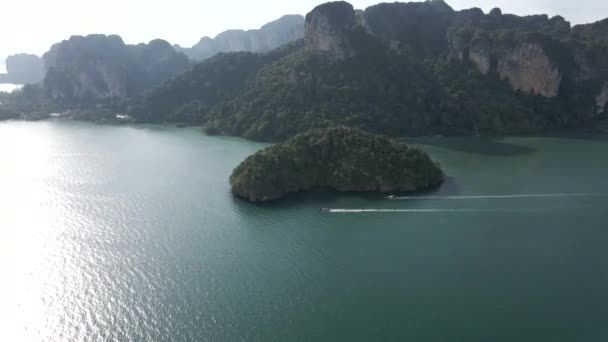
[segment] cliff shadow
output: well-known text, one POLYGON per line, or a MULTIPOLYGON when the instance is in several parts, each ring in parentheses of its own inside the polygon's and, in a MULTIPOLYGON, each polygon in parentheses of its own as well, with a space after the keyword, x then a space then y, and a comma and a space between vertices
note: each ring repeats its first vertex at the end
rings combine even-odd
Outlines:
POLYGON ((596 130, 572 130, 556 131, 544 133, 536 135, 524 135, 524 137, 551 138, 562 139, 574 140, 589 141, 599 141, 604 142, 608 141, 608 127, 605 132, 596 130))
POLYGON ((426 145, 461 152, 481 155, 494 156, 506 156, 529 155, 536 152, 535 148, 528 146, 523 146, 500 141, 496 138, 486 137, 420 137, 416 138, 405 138, 400 140, 408 144, 426 145))

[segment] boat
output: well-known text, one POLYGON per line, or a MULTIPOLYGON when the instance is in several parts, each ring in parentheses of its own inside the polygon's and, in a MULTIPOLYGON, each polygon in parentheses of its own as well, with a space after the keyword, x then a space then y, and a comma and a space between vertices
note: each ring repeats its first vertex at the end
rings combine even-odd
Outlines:
POLYGON ((391 199, 395 199, 396 197, 397 196, 391 195, 386 198, 391 199))
POLYGON ((330 212, 330 209, 326 208, 321 208, 321 212, 330 212))

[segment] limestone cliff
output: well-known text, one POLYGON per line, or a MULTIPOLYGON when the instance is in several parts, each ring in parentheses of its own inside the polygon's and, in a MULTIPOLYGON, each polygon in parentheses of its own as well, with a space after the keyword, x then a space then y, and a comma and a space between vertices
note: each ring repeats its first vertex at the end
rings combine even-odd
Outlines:
POLYGON ((491 58, 488 47, 478 45, 474 45, 469 52, 469 59, 476 67, 481 74, 487 75, 491 68, 491 58))
POLYGON ((340 58, 347 57, 353 54, 353 49, 350 40, 350 36, 355 28, 358 24, 353 6, 346 2, 341 1, 323 4, 317 7, 307 14, 305 24, 305 40, 306 48, 313 51, 324 53, 333 57, 340 58))
POLYGON ((561 74, 546 54, 542 47, 537 44, 527 43, 518 46, 499 59, 498 63, 497 70, 500 77, 509 81, 513 89, 522 91, 533 94, 539 94, 548 97, 554 97, 558 95, 561 79, 561 74))
POLYGON ((430 0, 432 1, 402 3, 398 2, 377 4, 366 9, 363 14, 368 27, 368 32, 386 46, 399 53, 414 55, 424 57, 444 52, 447 48, 446 32, 449 26, 454 10, 442 0, 430 0))
POLYGON ((453 9, 441 0, 434 0, 421 3, 382 3, 363 10, 354 10, 352 5, 344 1, 330 2, 316 7, 306 16, 305 33, 306 46, 309 50, 340 58, 351 56, 356 52, 354 46, 361 38, 362 33, 379 41, 396 52, 420 55, 427 55, 439 53, 447 48, 446 32, 453 9))
POLYGON ((47 72, 44 81, 44 87, 51 99, 68 105, 72 104, 93 103, 110 99, 125 98, 156 85, 186 70, 190 65, 187 56, 174 51, 170 44, 161 40, 154 40, 148 44, 132 45, 125 44, 119 36, 91 35, 86 37, 76 36, 55 45, 43 56, 45 67, 47 72))
POLYGON ((186 54, 190 58, 196 61, 202 61, 219 53, 247 51, 254 52, 266 52, 293 41, 303 38, 304 34, 304 18, 300 15, 285 15, 277 20, 269 23, 256 30, 229 30, 219 34, 214 38, 204 37, 196 44, 190 48, 186 48, 176 45, 175 49, 186 54))
POLYGON ((468 56, 468 60, 475 66, 480 73, 487 75, 490 71, 492 67, 492 42, 490 38, 486 35, 478 31, 473 37, 467 52, 468 56))
MULTIPOLYGON (((175 54, 166 42, 158 41, 142 46, 126 46, 118 37, 84 38, 61 44, 44 57, 50 67, 45 82, 46 90, 59 102, 113 106, 117 103, 130 108, 143 108, 136 117, 142 122, 185 122, 204 125, 213 130, 260 140, 280 140, 311 128, 342 124, 395 136, 427 134, 527 133, 574 127, 591 127, 608 118, 606 99, 608 95, 608 20, 574 27, 562 17, 542 15, 518 16, 495 9, 487 14, 478 8, 456 11, 440 0, 422 2, 378 4, 361 11, 345 2, 330 2, 314 8, 306 17, 301 27, 306 38, 262 54, 247 52, 223 54, 210 58, 173 82, 167 82, 157 91, 136 101, 122 101, 179 72, 183 55, 175 54), (100 104, 97 99, 109 100, 100 104)), ((234 50, 264 46, 264 42, 275 40, 240 39, 241 31, 230 31, 220 35, 223 49, 234 50)), ((203 39, 205 44, 215 40, 203 39)))
POLYGON ((562 37, 569 28, 569 24, 560 17, 549 18, 545 16, 518 17, 510 15, 503 15, 501 9, 494 9, 488 16, 478 9, 457 12, 441 0, 407 3, 383 3, 368 8, 364 11, 355 11, 351 5, 345 2, 330 2, 317 7, 306 16, 305 37, 306 47, 311 51, 324 53, 339 58, 349 57, 355 55, 353 32, 362 32, 395 52, 423 58, 433 57, 447 52, 460 60, 469 62, 482 74, 489 75, 492 71, 510 84, 513 89, 550 98, 558 95, 563 76, 556 64, 547 54, 544 47, 532 38, 516 30, 534 30, 542 32, 549 37, 562 37))
POLYGON ((606 82, 603 87, 601 91, 596 97, 597 112, 600 114, 605 113, 608 108, 608 82, 606 82))
POLYGON ((254 139, 281 139, 311 127, 335 124, 346 124, 396 135, 445 132, 474 133, 486 132, 519 133, 539 132, 548 129, 592 125, 605 116, 596 114, 596 108, 604 108, 602 87, 608 79, 606 72, 608 44, 602 44, 608 24, 594 24, 582 29, 572 29, 564 17, 543 15, 519 16, 505 13, 496 7, 488 15, 479 9, 456 11, 444 2, 438 1, 378 4, 361 11, 344 2, 331 2, 316 7, 306 16, 305 50, 294 54, 261 71, 246 90, 230 102, 206 113, 210 126, 229 134, 238 134, 254 139), (587 75, 584 79, 574 76, 584 69, 587 75), (576 57, 576 50, 581 50, 582 59, 576 57))
POLYGON ((561 69, 564 63, 575 63, 567 61, 568 45, 559 41, 567 38, 570 28, 569 24, 561 17, 550 18, 545 15, 522 17, 503 14, 500 9, 494 8, 488 16, 481 12, 472 10, 459 12, 455 15, 448 33, 450 55, 454 58, 471 63, 479 72, 485 75, 496 75, 509 83, 512 89, 522 91, 529 94, 537 94, 549 98, 558 96, 561 85, 566 71, 561 69))
POLYGON ((0 82, 20 84, 33 84, 41 82, 44 76, 44 71, 42 59, 36 55, 26 54, 15 54, 7 57, 5 62, 7 71, 7 74, 0 74, 0 82))

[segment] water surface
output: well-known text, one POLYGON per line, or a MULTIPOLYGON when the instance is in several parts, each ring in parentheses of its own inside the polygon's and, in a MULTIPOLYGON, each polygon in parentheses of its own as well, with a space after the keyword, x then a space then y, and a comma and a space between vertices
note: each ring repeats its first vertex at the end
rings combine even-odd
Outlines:
POLYGON ((244 157, 265 146, 235 138, 205 137, 199 130, 150 127, 117 127, 68 122, 0 122, 0 273, 0 341, 506 341, 608 341, 608 229, 608 141, 589 137, 534 137, 493 140, 465 139, 416 139, 441 164, 450 177, 441 190, 424 198, 388 200, 379 196, 358 196, 317 193, 295 196, 275 205, 257 206, 236 200, 229 194, 228 174, 244 157), (320 213, 321 207, 353 211, 338 213, 320 213))

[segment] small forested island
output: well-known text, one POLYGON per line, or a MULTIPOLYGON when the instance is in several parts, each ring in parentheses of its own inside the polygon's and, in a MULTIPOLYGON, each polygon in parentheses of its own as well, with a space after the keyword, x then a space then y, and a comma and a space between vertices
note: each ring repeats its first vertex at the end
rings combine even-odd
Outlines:
POLYGON ((426 153, 384 136, 368 133, 358 129, 341 126, 329 128, 316 129, 297 135, 283 143, 269 147, 250 156, 235 169, 230 179, 233 194, 252 202, 266 202, 282 198, 289 194, 318 188, 335 190, 341 192, 413 192, 433 189, 442 184, 444 178, 442 170, 426 153))

